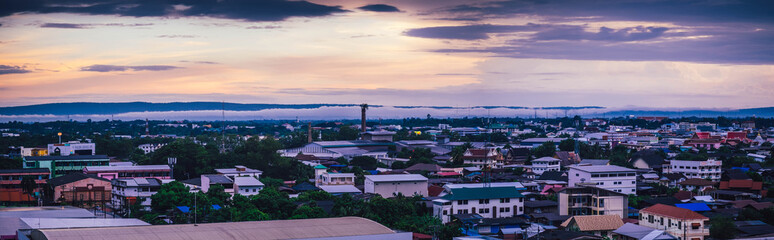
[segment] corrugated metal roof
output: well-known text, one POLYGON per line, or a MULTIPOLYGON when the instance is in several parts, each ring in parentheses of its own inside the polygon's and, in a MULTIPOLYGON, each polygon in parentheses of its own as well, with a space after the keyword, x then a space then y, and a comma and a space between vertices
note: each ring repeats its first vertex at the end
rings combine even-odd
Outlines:
POLYGON ((69 229, 53 229, 35 230, 32 234, 33 239, 64 240, 96 239, 119 240, 125 239, 130 240, 143 239, 147 240, 208 239, 226 240, 235 239, 255 239, 260 240, 316 238, 371 235, 382 234, 394 234, 395 232, 380 224, 368 219, 356 217, 343 217, 341 218, 331 218, 265 221, 218 223, 199 224, 161 225, 130 227, 91 228, 69 229))

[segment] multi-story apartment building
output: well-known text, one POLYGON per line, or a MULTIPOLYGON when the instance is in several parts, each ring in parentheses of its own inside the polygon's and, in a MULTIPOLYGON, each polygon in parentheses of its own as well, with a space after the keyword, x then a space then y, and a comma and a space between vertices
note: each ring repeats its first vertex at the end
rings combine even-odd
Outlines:
POLYGON ((716 182, 720 181, 722 173, 721 166, 722 168, 722 161, 716 160, 697 161, 683 160, 671 160, 663 164, 663 173, 679 173, 683 174, 686 178, 696 178, 709 179, 716 182))
POLYGON ((504 165, 504 158, 502 154, 498 152, 494 147, 490 149, 468 149, 463 155, 463 163, 467 165, 471 165, 483 169, 486 167, 497 168, 502 168, 504 165))
POLYGON ((112 195, 111 206, 118 214, 125 214, 129 209, 129 207, 139 201, 144 210, 149 211, 151 206, 151 196, 157 193, 158 191, 165 182, 156 178, 115 178, 111 180, 112 186, 112 195))
POLYGON ((355 177, 354 173, 335 173, 327 172, 327 167, 320 164, 314 167, 315 173, 315 186, 334 185, 355 185, 355 177))
POLYGON ((690 210, 662 204, 657 204, 639 211, 639 225, 653 228, 663 230, 681 240, 704 240, 709 234, 709 218, 690 210))
POLYGON ((137 147, 142 150, 145 154, 148 154, 153 152, 162 147, 167 145, 166 143, 152 144, 148 143, 150 144, 142 144, 137 147))
POLYGON ((392 174, 388 175, 366 175, 365 178, 364 187, 365 193, 371 193, 378 194, 385 198, 397 196, 395 195, 400 194, 404 196, 415 196, 413 195, 427 196, 428 188, 428 179, 420 174, 392 174))
POLYGON ((544 157, 533 160, 532 161, 532 170, 535 174, 540 175, 544 172, 547 171, 559 171, 560 169, 560 160, 556 158, 550 157, 544 157))
POLYGON ((49 155, 54 156, 84 155, 95 155, 95 143, 82 143, 78 141, 69 141, 71 142, 52 144, 48 144, 47 148, 49 155))
POLYGON ((596 187, 569 187, 560 191, 558 195, 558 203, 559 215, 617 215, 621 218, 626 218, 628 214, 628 199, 626 194, 616 192, 596 187))
POLYGON ((258 194, 264 187, 264 184, 256 178, 252 176, 239 176, 232 178, 234 179, 233 190, 235 194, 239 194, 245 196, 249 196, 258 194))
POLYGON ((109 157, 105 155, 70 155, 68 156, 36 156, 24 157, 24 168, 48 168, 51 173, 51 178, 65 175, 71 173, 82 173, 84 168, 90 166, 109 166, 109 157))
POLYGON ((595 166, 569 166, 568 187, 583 186, 593 186, 624 194, 636 194, 636 170, 613 165, 597 165, 595 166))
MULTIPOLYGON (((50 175, 49 169, 45 168, 30 168, 28 169, 0 169, 0 202, 6 203, 17 202, 27 202, 36 200, 34 197, 27 193, 25 193, 21 184, 22 180, 26 177, 32 178, 39 186, 44 186, 50 175)), ((34 191, 40 192, 39 188, 34 191)))
POLYGON ((477 187, 475 188, 452 188, 450 193, 445 195, 439 199, 433 200, 433 212, 434 216, 442 220, 443 223, 448 223, 451 219, 451 215, 458 214, 478 214, 485 218, 504 218, 524 214, 524 196, 514 187, 477 187))
POLYGON ((167 165, 131 165, 129 166, 88 166, 82 169, 84 174, 92 174, 103 178, 109 179, 146 178, 171 179, 171 168, 167 165))

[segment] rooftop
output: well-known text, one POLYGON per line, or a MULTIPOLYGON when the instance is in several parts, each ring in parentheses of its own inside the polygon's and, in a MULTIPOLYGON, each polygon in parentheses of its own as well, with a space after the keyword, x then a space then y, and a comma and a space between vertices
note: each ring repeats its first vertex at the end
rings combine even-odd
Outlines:
POLYGON ((255 178, 251 176, 242 176, 240 177, 235 177, 234 179, 234 183, 238 186, 265 186, 262 182, 255 178))
POLYGON ((335 193, 362 193, 359 189, 352 185, 322 185, 318 187, 326 192, 334 194, 335 193))
POLYGON ((0 174, 6 174, 25 173, 42 173, 49 174, 50 170, 47 168, 23 168, 21 169, 0 169, 0 174))
MULTIPOLYGON (((125 227, 91 228, 65 229, 46 229, 33 231, 32 235, 33 239, 104 239, 108 240, 163 239, 169 240, 184 239, 216 239, 220 240, 241 239, 271 240, 280 239, 299 239, 365 236, 370 235, 379 235, 396 234, 395 232, 380 224, 368 219, 356 217, 344 217, 340 218, 329 218, 263 221, 216 223, 194 224, 160 225, 125 227)), ((408 240, 412 234, 408 233, 408 240)), ((389 239, 385 237, 381 239, 389 239)))
POLYGON ((573 222, 577 225, 580 231, 591 231, 610 230, 617 229, 624 225, 623 220, 617 215, 590 215, 586 216, 574 216, 564 221, 561 226, 566 228, 573 222))
POLYGON ((141 220, 130 218, 125 219, 121 218, 21 218, 21 221, 25 224, 27 229, 41 229, 64 228, 74 228, 97 227, 109 227, 132 226, 146 226, 151 225, 141 220))
POLYGON ((625 223, 624 225, 612 232, 622 235, 636 239, 643 240, 659 240, 678 239, 668 234, 663 231, 631 223, 625 223))
POLYGON ((657 204, 650 207, 646 208, 640 210, 640 213, 646 212, 649 213, 665 216, 678 219, 705 219, 707 220, 710 219, 700 214, 690 210, 683 208, 676 207, 662 204, 657 204))
POLYGON ((103 178, 85 174, 81 173, 71 173, 62 176, 50 179, 47 181, 53 186, 58 186, 78 181, 89 178, 110 182, 110 180, 103 178))
POLYGON ((121 171, 150 171, 154 170, 161 171, 170 171, 170 167, 167 165, 134 165, 132 166, 88 166, 84 168, 84 171, 91 172, 100 172, 121 171))
POLYGON ((27 161, 36 161, 57 160, 107 160, 110 158, 106 155, 69 155, 67 156, 31 156, 25 157, 23 158, 27 161))
POLYGON ((514 187, 491 187, 487 188, 455 188, 451 189, 451 193, 443 196, 442 199, 449 200, 461 200, 484 199, 513 198, 525 197, 514 187))
POLYGON ((429 180, 425 177, 419 174, 391 174, 387 175, 366 175, 365 178, 373 182, 392 182, 413 181, 425 181, 429 180))
POLYGON ((592 166, 569 166, 569 168, 578 170, 586 172, 620 172, 625 171, 630 172, 635 170, 619 166, 611 165, 594 165, 592 166))
POLYGON ((220 174, 233 174, 252 173, 257 173, 261 175, 262 171, 254 169, 243 167, 245 166, 235 166, 235 168, 217 169, 215 169, 216 172, 220 174))

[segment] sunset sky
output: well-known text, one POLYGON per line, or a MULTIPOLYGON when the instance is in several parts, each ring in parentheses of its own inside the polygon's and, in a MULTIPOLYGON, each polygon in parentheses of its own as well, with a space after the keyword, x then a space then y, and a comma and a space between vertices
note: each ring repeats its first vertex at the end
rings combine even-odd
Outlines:
POLYGON ((361 103, 395 105, 467 106, 471 105, 558 106, 745 108, 774 106, 774 2, 721 0, 697 1, 594 0, 590 1, 519 0, 483 1, 431 0, 326 1, 244 0, 200 1, 172 0, 104 1, 88 0, 0 0, 0 107, 54 102, 201 101, 222 101, 244 103, 361 103))

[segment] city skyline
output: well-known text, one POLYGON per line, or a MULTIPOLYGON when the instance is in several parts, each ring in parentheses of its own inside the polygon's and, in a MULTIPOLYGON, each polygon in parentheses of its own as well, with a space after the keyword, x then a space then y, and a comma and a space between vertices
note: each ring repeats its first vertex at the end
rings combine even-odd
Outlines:
POLYGON ((736 108, 769 107, 774 100, 774 49, 770 46, 774 39, 774 4, 764 1, 600 1, 579 3, 570 1, 402 1, 135 1, 121 2, 79 0, 71 1, 5 1, 0 6, 0 106, 11 106, 58 102, 128 102, 219 101, 249 103, 367 103, 385 105, 437 105, 444 106, 497 105, 537 107, 544 106, 666 107, 677 108, 736 108))

